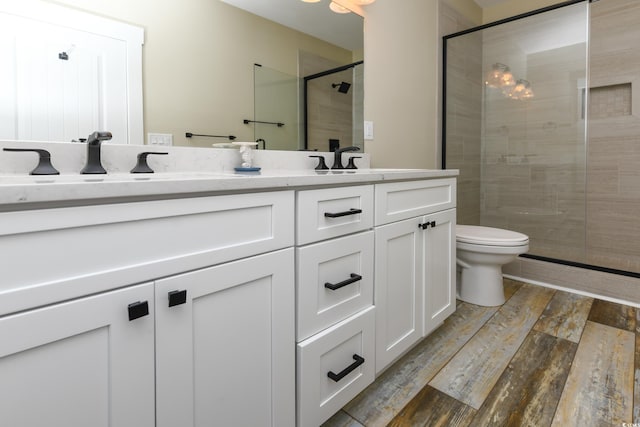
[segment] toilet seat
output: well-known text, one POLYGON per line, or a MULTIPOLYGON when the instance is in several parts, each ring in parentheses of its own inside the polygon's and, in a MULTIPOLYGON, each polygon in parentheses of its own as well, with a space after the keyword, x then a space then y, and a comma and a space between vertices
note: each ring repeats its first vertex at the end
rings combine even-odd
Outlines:
POLYGON ((465 225, 456 225, 456 239, 457 243, 488 246, 508 247, 512 247, 528 245, 529 239, 527 235, 513 231, 489 227, 465 225))

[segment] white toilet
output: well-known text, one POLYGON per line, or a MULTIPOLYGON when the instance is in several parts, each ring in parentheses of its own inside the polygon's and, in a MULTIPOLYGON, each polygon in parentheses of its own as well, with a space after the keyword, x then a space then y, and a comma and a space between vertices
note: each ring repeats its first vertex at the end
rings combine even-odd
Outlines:
POLYGON ((458 298, 463 301, 482 306, 496 306, 504 304, 505 300, 503 287, 502 266, 512 261, 519 255, 527 252, 529 248, 529 236, 517 232, 495 228, 481 226, 457 225, 456 230, 457 263, 458 277, 457 284, 458 298))

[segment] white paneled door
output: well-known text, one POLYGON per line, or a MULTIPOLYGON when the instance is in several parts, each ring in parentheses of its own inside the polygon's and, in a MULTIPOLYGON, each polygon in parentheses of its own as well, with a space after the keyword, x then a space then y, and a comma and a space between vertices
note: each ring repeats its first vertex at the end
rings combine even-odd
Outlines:
MULTIPOLYGON (((57 22, 44 22, 38 18, 6 13, 0 8, 0 95, 0 139, 52 141, 69 141, 85 138, 95 130, 108 130, 114 135, 113 143, 137 143, 131 132, 139 125, 131 122, 139 120, 130 114, 138 108, 129 109, 137 95, 132 97, 131 91, 135 90, 130 81, 130 42, 121 36, 109 36, 101 24, 102 33, 65 24, 64 16, 57 22)), ((125 25, 116 22, 116 28, 125 25)))

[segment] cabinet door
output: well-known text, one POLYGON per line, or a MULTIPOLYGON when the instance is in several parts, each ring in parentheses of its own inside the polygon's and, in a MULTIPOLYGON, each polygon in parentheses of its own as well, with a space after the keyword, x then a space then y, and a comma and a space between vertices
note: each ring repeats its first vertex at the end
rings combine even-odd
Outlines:
POLYGON ((194 426, 293 426, 295 422, 295 366, 293 248, 208 268, 156 281, 156 373, 157 427, 194 426))
POLYGON ((423 336, 425 336, 438 326, 450 315, 455 311, 456 304, 455 293, 455 271, 456 265, 455 256, 456 234, 455 236, 456 210, 451 209, 425 217, 423 223, 431 223, 430 227, 424 230, 423 243, 424 269, 422 275, 424 279, 424 311, 423 336))
POLYGON ((145 284, 0 318, 0 424, 15 427, 40 426, 91 427, 123 426, 140 427, 154 425, 154 353, 153 284, 145 284), (137 302, 147 302, 150 314, 144 315, 143 304, 138 304, 142 317, 129 320, 128 305, 137 302))
POLYGON ((375 228, 375 295, 376 317, 376 373, 381 371, 422 337, 423 304, 422 273, 423 246, 422 241, 424 230, 419 228, 420 218, 415 218, 375 228))

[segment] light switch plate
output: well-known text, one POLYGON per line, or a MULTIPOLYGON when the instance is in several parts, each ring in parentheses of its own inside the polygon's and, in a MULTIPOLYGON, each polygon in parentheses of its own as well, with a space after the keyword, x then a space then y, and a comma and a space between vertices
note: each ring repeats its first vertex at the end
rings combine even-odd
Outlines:
POLYGON ((149 133, 148 134, 148 145, 165 146, 173 146, 173 141, 172 134, 149 133))
POLYGON ((373 121, 364 121, 364 139, 367 140, 373 140, 374 138, 374 130, 373 121))

